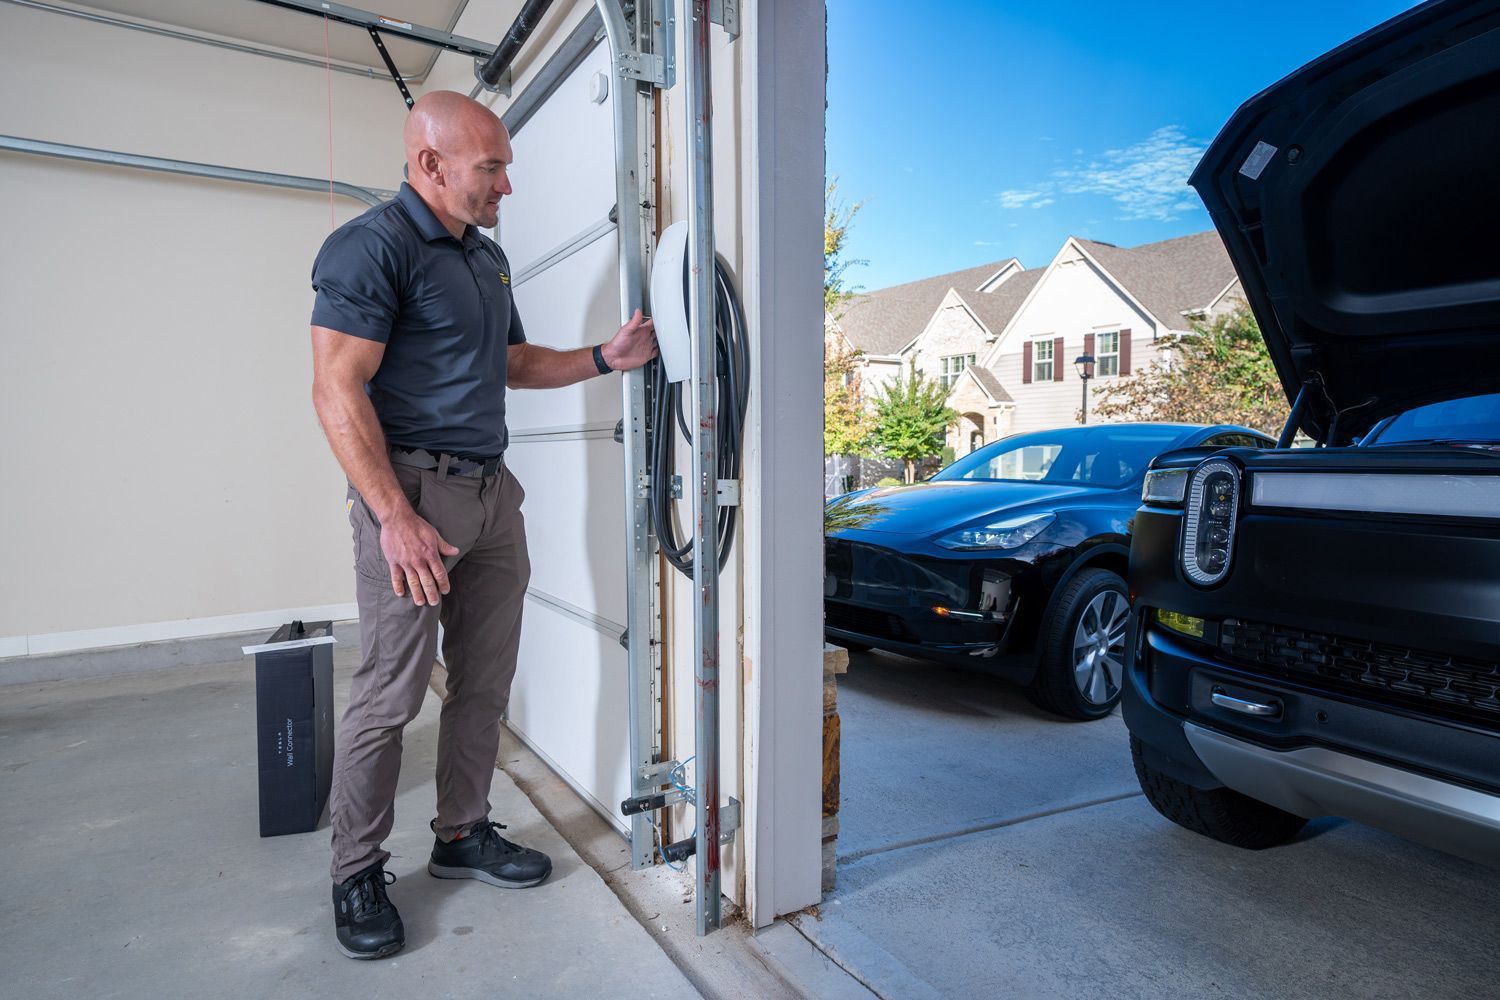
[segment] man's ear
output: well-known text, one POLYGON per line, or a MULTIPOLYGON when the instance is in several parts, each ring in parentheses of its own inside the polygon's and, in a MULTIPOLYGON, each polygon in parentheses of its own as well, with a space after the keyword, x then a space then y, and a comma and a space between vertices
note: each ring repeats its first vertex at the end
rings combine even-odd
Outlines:
POLYGON ((443 186, 443 175, 441 158, 431 149, 423 149, 418 152, 417 160, 419 168, 426 177, 436 185, 443 186))

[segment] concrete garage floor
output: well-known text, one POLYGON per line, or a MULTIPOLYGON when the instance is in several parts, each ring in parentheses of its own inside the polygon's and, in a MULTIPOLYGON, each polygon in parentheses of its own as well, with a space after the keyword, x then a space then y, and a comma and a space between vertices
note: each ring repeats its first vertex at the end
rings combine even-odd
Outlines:
POLYGON ((1035 709, 1016 688, 989 678, 881 653, 855 654, 838 687, 843 747, 838 886, 815 916, 797 917, 797 928, 874 992, 888 998, 993 996, 1099 998, 1231 997, 1492 998, 1498 995, 1492 956, 1500 931, 1495 871, 1336 818, 1317 821, 1290 845, 1260 853, 1235 849, 1182 830, 1158 815, 1139 793, 1131 767, 1126 730, 1118 715, 1092 724, 1057 721, 1035 709))
MULTIPOLYGON (((502 890, 471 881, 440 881, 427 876, 438 702, 431 692, 419 718, 408 728, 389 870, 400 879, 389 891, 407 926, 408 946, 391 960, 352 962, 335 951, 329 894, 327 825, 312 833, 267 839, 258 836, 252 663, 244 656, 229 662, 91 679, 9 685, 0 689, 0 946, 4 972, 0 994, 20 998, 399 997, 697 997, 700 993, 504 772, 496 773, 493 817, 510 825, 508 836, 549 852, 556 868, 550 881, 530 890, 502 890)), ((357 643, 336 646, 336 683, 342 708, 357 643)))

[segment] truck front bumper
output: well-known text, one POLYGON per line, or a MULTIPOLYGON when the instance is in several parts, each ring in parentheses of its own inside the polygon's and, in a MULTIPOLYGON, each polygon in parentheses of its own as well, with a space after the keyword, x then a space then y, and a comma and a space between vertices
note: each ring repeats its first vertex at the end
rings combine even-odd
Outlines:
POLYGON ((1493 787, 1494 761, 1500 758, 1500 738, 1477 728, 1425 719, 1244 672, 1211 658, 1211 653, 1149 622, 1149 609, 1137 609, 1123 699, 1123 713, 1130 732, 1141 741, 1148 765, 1201 789, 1226 787, 1305 818, 1338 814, 1486 864, 1500 866, 1500 790, 1493 787), (1275 716, 1253 717, 1214 700, 1275 707, 1275 716))

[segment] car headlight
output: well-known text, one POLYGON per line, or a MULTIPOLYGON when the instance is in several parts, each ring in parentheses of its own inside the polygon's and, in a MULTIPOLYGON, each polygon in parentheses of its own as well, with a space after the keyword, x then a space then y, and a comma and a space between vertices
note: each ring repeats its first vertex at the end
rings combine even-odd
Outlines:
POLYGON ((1227 575, 1234 544, 1236 515, 1239 503, 1240 479, 1237 467, 1225 460, 1209 460, 1193 471, 1188 481, 1187 508, 1183 534, 1181 557, 1184 572, 1192 582, 1204 586, 1216 585, 1227 575))
POLYGON ((1174 469, 1152 470, 1146 474, 1142 490, 1142 502, 1166 505, 1180 505, 1185 497, 1188 479, 1192 469, 1174 469))
POLYGON ((936 540, 938 544, 951 549, 1005 549, 1016 548, 1030 541, 1048 527, 1056 518, 1055 513, 1041 513, 1008 518, 986 525, 966 528, 950 533, 936 540))

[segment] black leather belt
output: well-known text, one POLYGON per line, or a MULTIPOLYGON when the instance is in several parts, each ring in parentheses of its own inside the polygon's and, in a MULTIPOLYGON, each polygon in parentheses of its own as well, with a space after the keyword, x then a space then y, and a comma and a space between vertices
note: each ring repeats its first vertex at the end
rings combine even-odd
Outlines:
POLYGON ((389 450, 392 463, 420 469, 437 469, 440 474, 453 475, 475 478, 486 478, 496 474, 503 465, 503 455, 485 459, 471 459, 445 453, 433 453, 423 449, 410 449, 394 446, 389 450))

